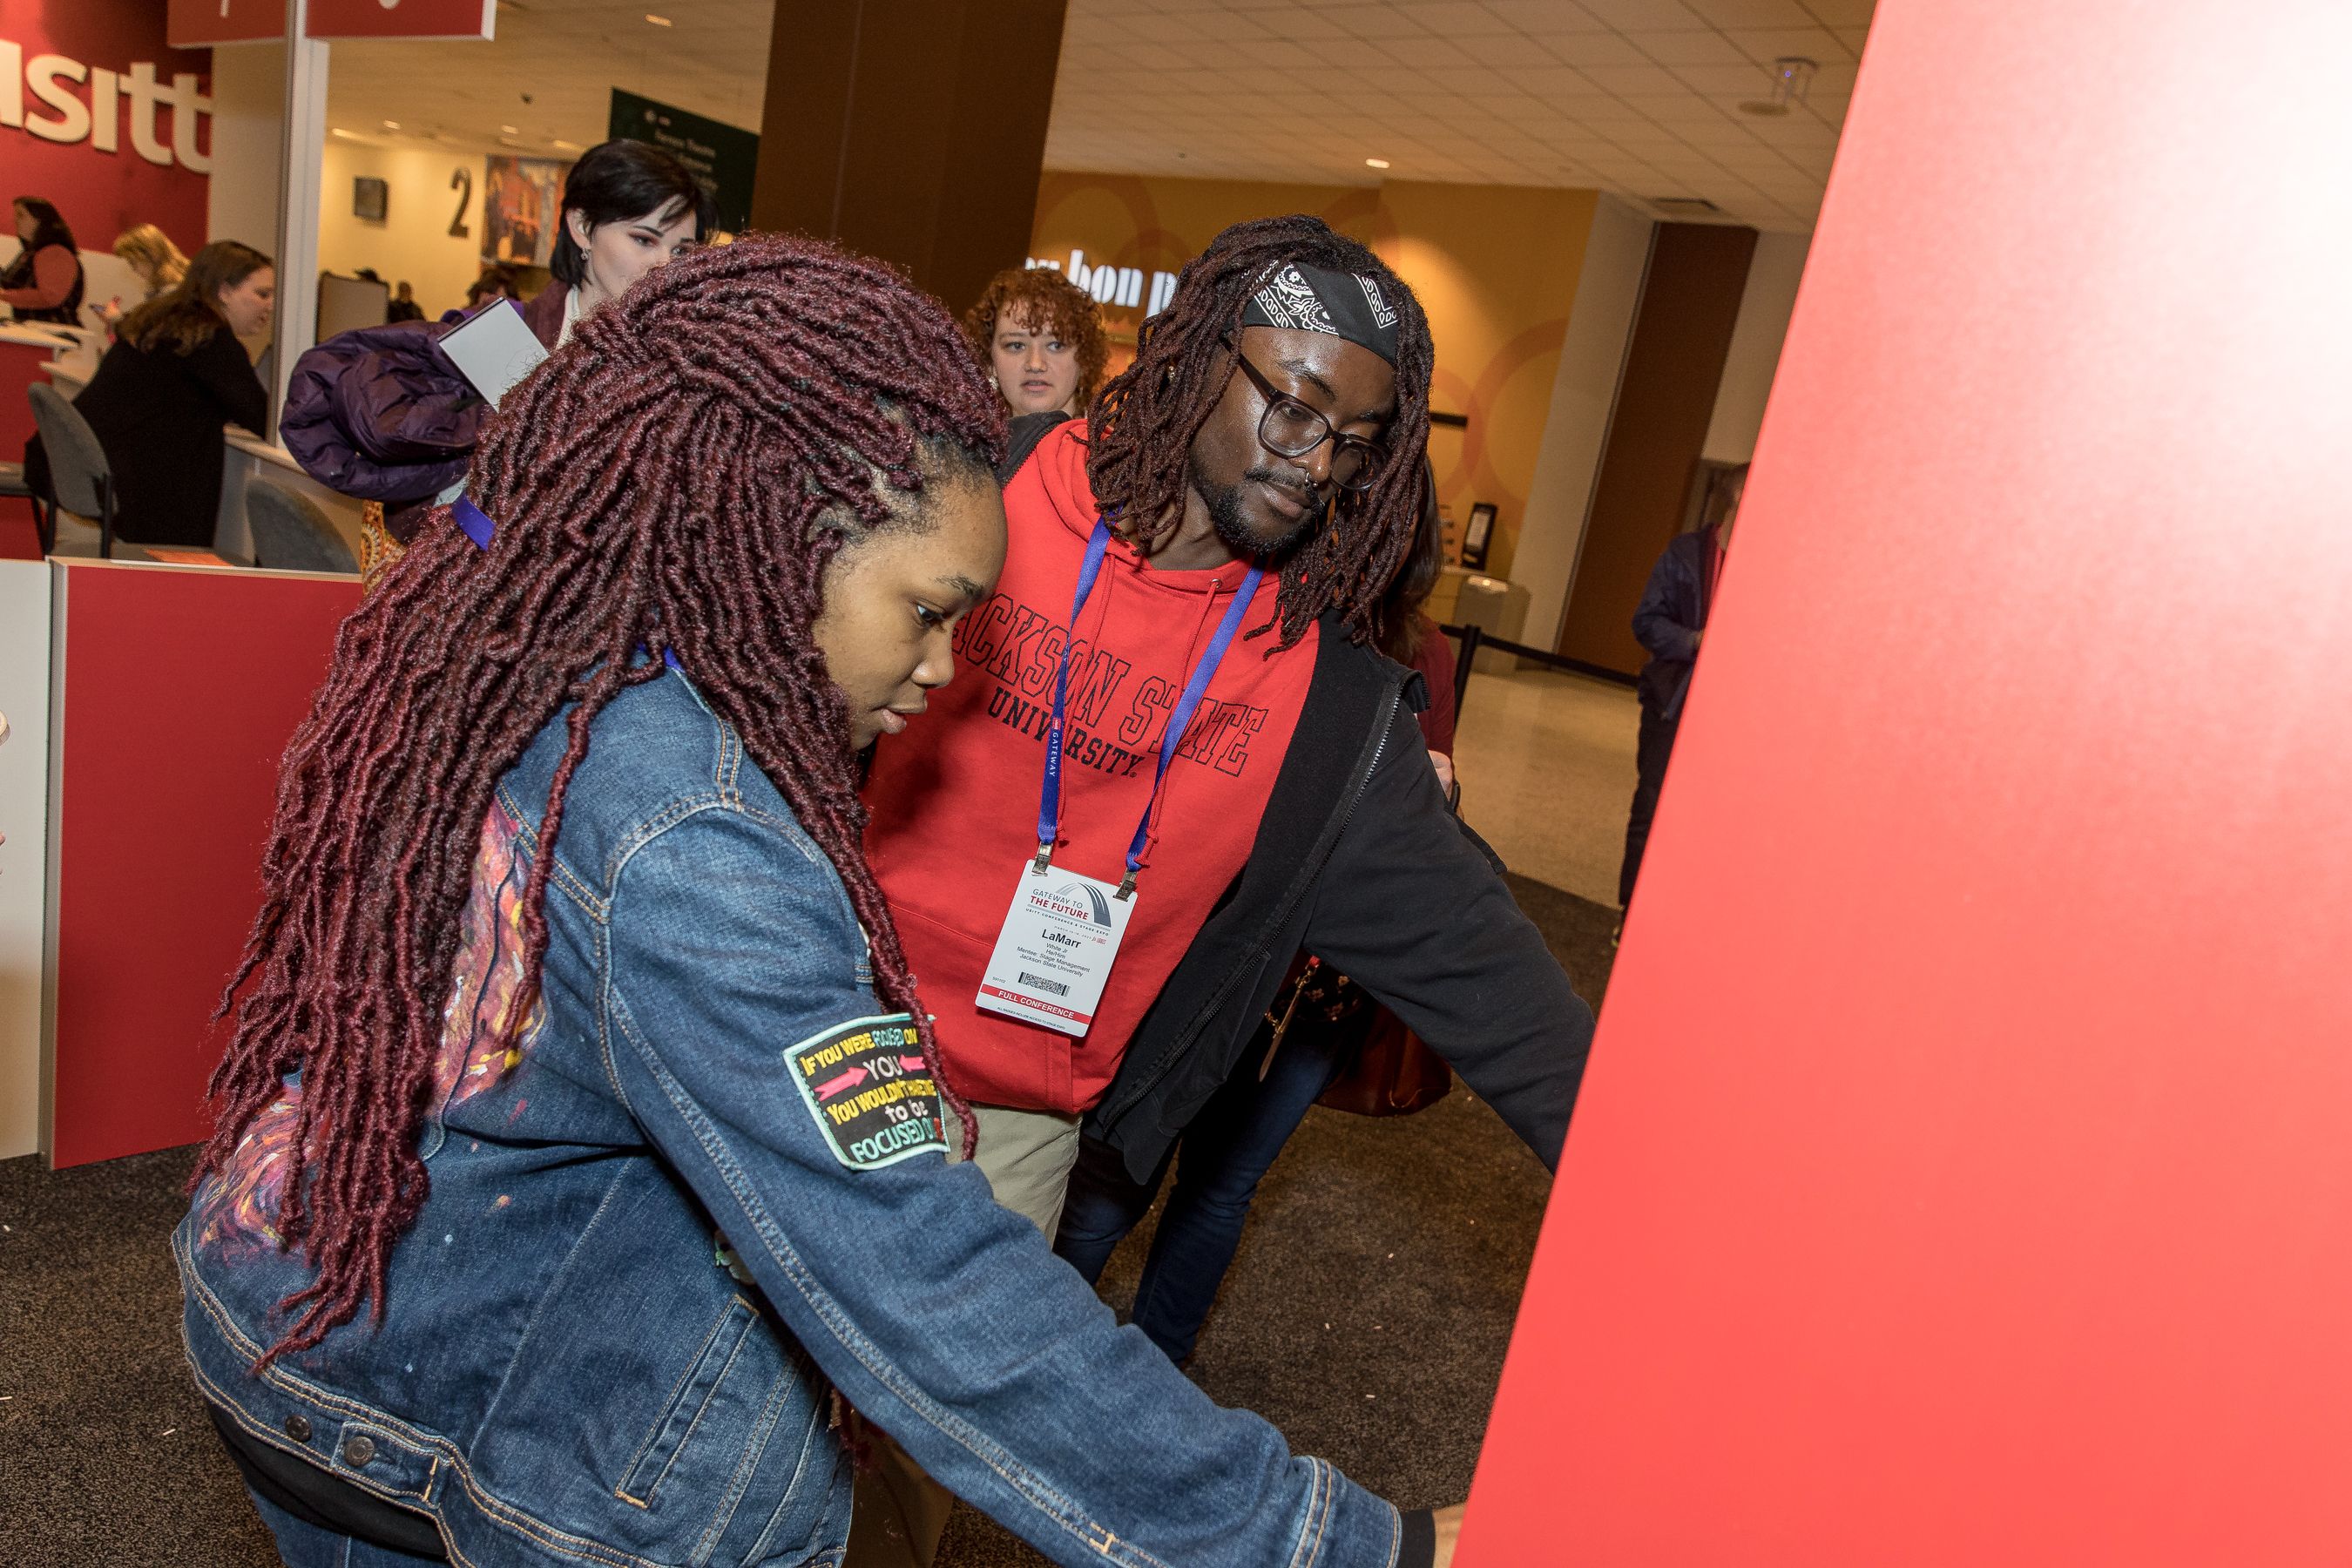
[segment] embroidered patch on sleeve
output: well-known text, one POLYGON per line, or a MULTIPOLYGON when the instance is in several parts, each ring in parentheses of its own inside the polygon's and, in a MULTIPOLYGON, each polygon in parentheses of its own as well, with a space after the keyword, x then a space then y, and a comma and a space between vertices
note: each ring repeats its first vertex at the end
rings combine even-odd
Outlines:
POLYGON ((854 1019, 788 1048, 783 1057, 831 1152, 844 1165, 861 1170, 877 1169, 922 1152, 947 1152, 937 1087, 925 1062, 909 1014, 854 1019))

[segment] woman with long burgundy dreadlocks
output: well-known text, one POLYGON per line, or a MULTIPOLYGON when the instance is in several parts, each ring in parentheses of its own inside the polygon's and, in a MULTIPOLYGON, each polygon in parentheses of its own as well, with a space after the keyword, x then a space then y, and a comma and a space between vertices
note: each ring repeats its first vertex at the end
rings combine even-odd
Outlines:
POLYGON ((859 752, 904 729, 950 674, 950 636, 1001 568, 1000 413, 942 310, 881 267, 813 244, 761 238, 690 257, 638 281, 509 396, 477 453, 467 494, 425 531, 340 634, 333 667, 284 760, 259 912, 236 985, 236 1038, 213 1083, 219 1120, 176 1244, 191 1363, 220 1431, 289 1564, 797 1563, 836 1560, 849 1528, 849 1409, 1059 1563, 1098 1563, 1108 1542, 1184 1564, 1391 1563, 1415 1527, 1251 1416, 1218 1410, 1109 1314, 970 1166, 947 1162, 950 1121, 982 1148, 941 1066, 890 915, 860 852, 859 752))

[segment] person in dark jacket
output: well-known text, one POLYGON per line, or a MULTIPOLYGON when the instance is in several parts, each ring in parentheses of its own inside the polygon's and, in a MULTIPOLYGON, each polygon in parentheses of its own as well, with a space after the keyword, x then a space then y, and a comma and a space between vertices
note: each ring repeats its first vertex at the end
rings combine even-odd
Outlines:
MULTIPOLYGON (((1357 981, 1453 1065, 1548 1167, 1558 1161, 1590 1044, 1593 1017, 1509 893, 1489 852, 1454 818, 1414 719, 1423 684, 1372 647, 1381 601, 1418 524, 1433 351, 1418 300, 1369 248, 1299 215, 1234 225, 1187 266, 1171 304, 1146 325, 1134 363, 1097 392, 1088 419, 1050 429, 1006 486, 1009 557, 996 593, 967 623, 961 649, 970 679, 940 697, 917 743, 881 750, 868 781, 868 852, 937 1021, 947 1069, 981 1117, 977 1159, 1003 1203, 1053 1235, 1083 1136, 1142 1181, 1239 1063, 1295 952, 1307 951, 1357 981)), ((906 1551, 866 1557, 854 1530, 850 1563, 929 1562, 933 1525, 908 1512, 906 1551)))
POLYGON ((1637 639, 1651 656, 1639 675, 1640 725, 1637 741, 1637 783, 1630 811, 1619 885, 1619 905, 1630 905, 1716 588, 1728 547, 1748 467, 1743 464, 1727 475, 1714 499, 1715 521, 1673 539, 1654 568, 1631 625, 1637 639))
POLYGON ((268 327, 274 307, 274 271, 269 258, 236 241, 215 241, 196 254, 180 285, 128 313, 91 383, 74 402, 106 452, 117 496, 117 533, 130 542, 209 549, 215 536, 224 462, 223 429, 232 423, 257 432, 267 421, 268 395, 239 341, 268 327))
POLYGON ((19 195, 13 202, 15 231, 21 248, 16 258, 0 274, 0 301, 8 304, 17 320, 76 325, 84 290, 84 275, 74 237, 56 206, 44 198, 19 195))
MULTIPOLYGON (((1231 1077, 1184 1130, 1180 1152, 1172 1149, 1149 1181, 1135 1181, 1107 1143, 1083 1139, 1055 1247, 1090 1283, 1097 1281, 1116 1248, 1151 1207, 1172 1162, 1176 1179, 1153 1237, 1133 1303, 1130 1321, 1175 1363, 1185 1364, 1236 1251, 1259 1184, 1309 1110, 1357 1057, 1371 1011, 1349 982, 1309 989, 1336 999, 1352 994, 1357 1005, 1343 1021, 1323 1016, 1329 1002, 1277 1001, 1231 1077)), ((1392 582, 1380 615, 1381 651, 1421 675, 1431 699, 1418 722, 1432 762, 1449 795, 1458 795, 1453 770, 1455 658, 1451 641, 1422 611, 1443 565, 1442 529, 1433 482, 1425 482, 1423 517, 1412 553, 1392 582)))

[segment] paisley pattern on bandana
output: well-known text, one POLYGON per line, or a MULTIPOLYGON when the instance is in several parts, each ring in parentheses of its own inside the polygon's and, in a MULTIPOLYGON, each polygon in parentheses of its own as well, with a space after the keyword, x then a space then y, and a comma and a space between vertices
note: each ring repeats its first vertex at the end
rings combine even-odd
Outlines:
MULTIPOLYGON (((525 1047, 545 1024, 545 1003, 536 1000, 525 1026, 511 1048, 503 1037, 521 992, 524 942, 522 899, 528 874, 515 854, 520 823, 496 801, 483 826, 468 900, 461 917, 461 944, 434 1068, 436 1103, 443 1112, 499 1084, 520 1062, 525 1047)), ((301 1105, 299 1079, 289 1079, 278 1098, 256 1116, 224 1170, 208 1178, 197 1199, 199 1245, 245 1252, 281 1247, 276 1225, 301 1105)))
POLYGON ((1324 303, 1295 264, 1285 264, 1254 299, 1268 319, 1267 324, 1282 329, 1311 331, 1331 335, 1340 335, 1324 303))

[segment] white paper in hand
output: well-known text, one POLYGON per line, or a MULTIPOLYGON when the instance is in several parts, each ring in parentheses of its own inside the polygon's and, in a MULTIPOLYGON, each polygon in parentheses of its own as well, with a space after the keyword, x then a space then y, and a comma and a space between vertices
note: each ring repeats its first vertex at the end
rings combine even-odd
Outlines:
POLYGON ((490 305, 438 340, 439 347, 495 408, 506 393, 549 357, 513 301, 501 300, 490 305))

